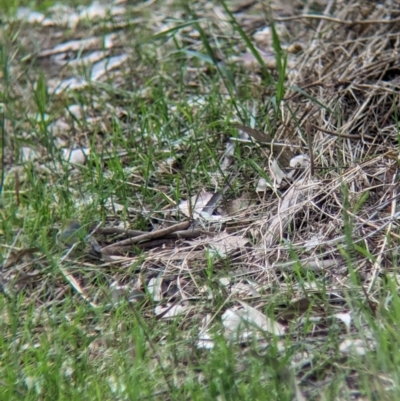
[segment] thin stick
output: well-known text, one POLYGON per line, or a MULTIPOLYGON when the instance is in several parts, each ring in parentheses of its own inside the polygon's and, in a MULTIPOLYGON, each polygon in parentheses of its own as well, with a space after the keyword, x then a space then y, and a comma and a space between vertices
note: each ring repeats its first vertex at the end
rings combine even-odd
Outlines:
POLYGON ((150 232, 131 238, 117 242, 102 248, 101 251, 103 252, 109 250, 113 248, 119 247, 127 245, 136 244, 142 241, 155 239, 172 233, 178 231, 186 229, 190 224, 189 220, 166 228, 150 232))
POLYGON ((335 23, 346 25, 354 25, 358 24, 362 25, 377 24, 400 23, 400 18, 389 20, 363 20, 347 21, 323 15, 313 15, 303 14, 296 16, 288 17, 274 18, 275 21, 281 22, 294 20, 305 19, 320 20, 324 20, 335 23))
POLYGON ((306 125, 306 130, 308 146, 310 159, 310 167, 311 177, 313 177, 315 172, 314 163, 314 158, 312 145, 311 132, 311 125, 312 124, 308 123, 306 125))
POLYGON ((121 235, 121 234, 133 237, 145 234, 147 233, 146 231, 134 230, 129 230, 117 227, 99 227, 94 230, 94 234, 109 235, 118 234, 116 235, 121 235))
MULTIPOLYGON (((322 128, 310 123, 310 127, 330 135, 343 138, 357 140, 361 139, 363 138, 359 135, 355 135, 339 134, 322 128)), ((367 137, 372 139, 374 139, 371 137, 367 137)))
MULTIPOLYGON (((148 234, 148 231, 133 230, 129 230, 117 227, 100 227, 94 230, 93 234, 110 235, 116 234, 117 235, 124 235, 128 237, 136 237, 140 235, 148 234)), ((193 230, 187 230, 177 231, 164 236, 165 239, 193 238, 195 238, 201 235, 206 235, 211 236, 215 234, 209 231, 205 231, 202 229, 195 229, 193 230)))

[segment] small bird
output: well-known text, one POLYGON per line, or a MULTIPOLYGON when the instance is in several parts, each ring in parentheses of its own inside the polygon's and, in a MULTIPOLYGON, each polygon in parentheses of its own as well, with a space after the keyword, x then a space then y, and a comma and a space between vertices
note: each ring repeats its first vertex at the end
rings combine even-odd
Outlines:
POLYGON ((73 251, 71 256, 86 256, 92 259, 103 259, 103 257, 100 246, 94 238, 88 233, 86 228, 81 225, 78 220, 68 220, 64 228, 59 231, 56 238, 57 243, 65 248, 70 248, 74 247, 73 251))
POLYGON ((70 247, 76 243, 84 241, 86 235, 86 231, 77 220, 68 220, 64 228, 59 231, 57 235, 57 242, 65 246, 70 247))

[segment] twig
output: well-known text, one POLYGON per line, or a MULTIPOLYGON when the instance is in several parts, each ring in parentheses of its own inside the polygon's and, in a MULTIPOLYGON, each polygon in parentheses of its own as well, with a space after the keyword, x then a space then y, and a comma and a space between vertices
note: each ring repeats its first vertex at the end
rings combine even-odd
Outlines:
POLYGON ((315 170, 314 165, 314 158, 312 145, 311 132, 311 125, 312 124, 308 123, 306 125, 306 130, 308 146, 310 159, 310 169, 311 177, 315 176, 314 175, 315 170))
POLYGON ((99 227, 94 230, 93 234, 111 235, 116 234, 122 234, 126 235, 130 237, 134 237, 148 233, 146 231, 134 230, 127 230, 122 228, 116 227, 99 227))
MULTIPOLYGON (((159 238, 161 239, 157 239, 137 244, 137 247, 143 249, 148 249, 155 248, 167 245, 171 245, 175 244, 176 241, 173 239, 163 238, 159 238)), ((126 250, 129 251, 129 247, 130 249, 129 245, 126 250)))
POLYGON ((120 247, 127 245, 136 244, 146 240, 150 240, 162 237, 162 236, 170 234, 174 232, 186 229, 190 224, 189 220, 166 228, 150 232, 131 238, 117 242, 102 248, 101 251, 103 252, 109 250, 113 248, 120 247))
POLYGON ((164 238, 166 239, 170 239, 191 238, 196 238, 202 235, 210 236, 214 236, 215 234, 214 229, 210 227, 210 231, 204 231, 206 230, 195 228, 197 229, 193 229, 178 231, 175 232, 165 236, 164 238))
MULTIPOLYGON (((322 128, 315 125, 311 123, 309 123, 310 127, 330 135, 343 138, 357 140, 361 139, 363 138, 359 135, 349 135, 340 133, 336 133, 322 128)), ((367 137, 372 139, 374 139, 371 137, 367 137)))
POLYGON ((274 18, 275 21, 282 22, 295 20, 304 19, 324 20, 335 23, 346 25, 354 25, 361 24, 359 25, 379 24, 398 23, 400 22, 400 18, 389 20, 362 20, 348 21, 342 20, 324 15, 313 15, 303 14, 301 15, 288 17, 274 18))

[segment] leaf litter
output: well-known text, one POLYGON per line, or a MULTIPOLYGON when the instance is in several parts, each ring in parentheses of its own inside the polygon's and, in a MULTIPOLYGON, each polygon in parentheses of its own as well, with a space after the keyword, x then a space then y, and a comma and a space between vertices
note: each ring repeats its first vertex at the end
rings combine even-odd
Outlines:
MULTIPOLYGON (((318 308, 315 300, 307 305, 307 314, 296 319, 297 331, 290 334, 302 342, 302 327, 309 325, 312 336, 307 351, 313 360, 325 342, 329 317, 342 322, 337 348, 344 355, 363 355, 374 350, 373 341, 360 340, 360 328, 367 330, 368 322, 360 319, 355 326, 344 297, 349 287, 354 288, 342 250, 347 244, 343 216, 352 220, 350 237, 355 245, 364 245, 369 250, 363 254, 351 251, 351 262, 360 271, 361 285, 354 290, 354 296, 376 304, 381 272, 392 273, 396 267, 387 238, 398 239, 398 192, 397 105, 395 96, 399 91, 396 32, 392 12, 395 6, 365 6, 351 1, 343 8, 331 9, 330 2, 322 2, 326 8, 323 14, 308 14, 300 3, 286 8, 276 5, 272 16, 279 25, 282 48, 290 54, 290 70, 286 71, 286 92, 279 107, 282 112, 274 114, 274 127, 260 127, 266 114, 254 117, 259 130, 240 124, 235 127, 252 137, 250 146, 230 139, 222 144, 220 166, 214 165, 220 193, 218 203, 238 201, 239 207, 225 208, 224 219, 219 218, 217 203, 203 213, 217 191, 211 192, 200 182, 194 193, 181 193, 180 204, 164 195, 161 210, 154 210, 139 197, 126 209, 123 199, 104 203, 108 216, 103 229, 93 233, 99 244, 99 261, 88 261, 87 249, 77 257, 69 248, 60 259, 64 285, 57 281, 59 297, 69 295, 68 286, 83 300, 94 308, 111 298, 115 304, 124 299, 146 300, 149 295, 158 303, 150 312, 156 317, 168 319, 182 319, 188 332, 192 329, 190 317, 196 314, 202 323, 193 339, 199 347, 212 348, 214 331, 220 319, 226 338, 247 342, 269 335, 283 337, 289 333, 290 313, 281 323, 268 317, 258 309, 260 297, 269 304, 283 298, 308 299, 322 292, 318 280, 299 286, 296 274, 309 271, 322 276, 326 293, 326 304, 318 308), (222 190, 226 178, 221 175, 239 167, 234 151, 249 146, 252 155, 263 154, 268 181, 253 170, 251 182, 259 184, 247 187, 238 174, 229 186, 240 185, 242 194, 232 199, 232 187, 222 190), (222 269, 226 260, 230 261, 229 276, 224 270, 219 283, 223 290, 230 289, 231 294, 223 308, 210 314, 208 303, 212 290, 203 281, 210 249, 214 250, 214 270, 222 269), (109 294, 98 290, 92 267, 98 264, 110 272, 109 294), (130 227, 138 216, 146 218, 152 225, 140 231, 130 227), (311 125, 310 141, 306 139, 306 121, 311 125), (132 284, 136 272, 140 272, 141 280, 132 284), (315 173, 311 174, 310 163, 315 163, 315 173), (253 195, 262 191, 262 198, 253 195)), ((80 165, 112 147, 101 139, 116 118, 126 134, 133 131, 126 106, 103 108, 111 90, 119 96, 140 97, 152 101, 144 82, 154 71, 139 71, 132 88, 123 78, 127 70, 135 75, 135 56, 124 43, 130 33, 118 31, 134 23, 136 17, 128 18, 129 5, 124 2, 106 6, 96 3, 79 9, 53 8, 44 14, 20 8, 17 17, 38 33, 44 48, 25 55, 23 63, 33 61, 45 69, 47 90, 63 99, 83 89, 93 89, 94 101, 83 107, 66 101, 65 115, 52 123, 54 140, 66 161, 80 165), (100 27, 108 27, 111 33, 86 37, 80 29, 83 21, 91 20, 100 27), (64 29, 71 29, 78 37, 63 41, 64 29), (45 30, 52 26, 59 34, 46 39, 45 30), (100 120, 103 127, 94 129, 100 120)), ((18 259, 11 251, 4 261, 0 280, 8 295, 21 291, 34 294, 37 300, 46 295, 48 284, 37 267, 49 264, 41 250, 36 248, 18 259)), ((276 73, 275 52, 268 20, 260 15, 260 6, 254 3, 249 9, 239 7, 235 19, 254 41, 272 74, 276 73)), ((62 178, 62 169, 46 162, 46 149, 26 146, 21 151, 20 163, 31 163, 38 174, 62 178)), ((254 64, 254 56, 235 39, 236 60, 219 54, 222 63, 238 60, 255 86, 261 83, 260 73, 249 68, 245 62, 254 64)), ((228 16, 222 8, 213 13, 199 9, 197 14, 208 18, 223 38, 231 27, 228 16)), ((166 9, 155 9, 153 25, 145 27, 159 37, 176 26, 163 20, 166 9)), ((196 52, 202 49, 197 30, 170 31, 171 38, 192 43, 196 52)), ((206 60, 197 60, 187 72, 187 81, 196 83, 209 66, 206 60)), ((124 180, 133 185, 144 185, 135 170, 123 165, 124 180)), ((148 130, 137 130, 139 140, 157 141, 157 136, 148 130)), ((22 175, 16 182, 9 161, 6 183, 15 181, 15 188, 24 183, 22 175)), ((173 51, 170 41, 158 50, 161 60, 173 51)), ((65 187, 76 195, 77 206, 85 189, 74 190, 69 182, 65 187)), ((21 77, 22 66, 15 63, 11 65, 13 76, 21 77)), ((10 250, 20 251, 21 240, 17 236, 10 250)), ((25 95, 22 82, 16 86, 19 97, 25 95)), ((21 124, 18 133, 29 137, 28 129, 21 124)), ((192 106, 202 111, 207 102, 196 103, 192 106)), ((313 393, 306 383, 299 383, 303 391, 313 393)), ((333 377, 328 369, 322 387, 333 377)), ((297 372, 306 372, 309 366, 305 362, 297 372)), ((153 191, 166 194, 161 185, 153 191)), ((170 105, 170 110, 177 114, 176 105, 170 105)), ((132 7, 133 16, 141 7, 132 7)), ((101 168, 108 170, 105 158, 101 168)), ((86 210, 77 208, 83 216, 86 210)))

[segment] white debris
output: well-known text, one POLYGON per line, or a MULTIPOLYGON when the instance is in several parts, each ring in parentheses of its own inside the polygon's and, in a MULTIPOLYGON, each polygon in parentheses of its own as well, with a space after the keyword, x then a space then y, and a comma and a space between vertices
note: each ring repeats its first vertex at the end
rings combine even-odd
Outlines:
POLYGON ((90 149, 88 148, 79 148, 75 149, 63 149, 63 159, 75 164, 79 164, 83 165, 86 161, 87 157, 90 153, 90 149))

